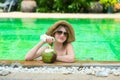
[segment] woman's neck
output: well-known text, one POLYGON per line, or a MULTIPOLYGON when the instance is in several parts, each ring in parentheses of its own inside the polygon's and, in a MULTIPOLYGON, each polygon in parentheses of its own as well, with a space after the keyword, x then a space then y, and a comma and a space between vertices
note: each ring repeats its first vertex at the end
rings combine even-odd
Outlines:
POLYGON ((57 49, 62 49, 63 48, 63 44, 62 43, 58 43, 56 41, 54 44, 54 48, 57 49))

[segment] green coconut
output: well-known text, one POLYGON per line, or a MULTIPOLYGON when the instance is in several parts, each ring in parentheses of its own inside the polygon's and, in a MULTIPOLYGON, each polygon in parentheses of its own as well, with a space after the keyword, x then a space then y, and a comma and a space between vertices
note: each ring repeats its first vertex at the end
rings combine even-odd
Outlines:
POLYGON ((48 63, 52 63, 56 61, 56 56, 57 58, 56 51, 55 53, 54 49, 46 49, 42 54, 42 58, 43 62, 48 63))

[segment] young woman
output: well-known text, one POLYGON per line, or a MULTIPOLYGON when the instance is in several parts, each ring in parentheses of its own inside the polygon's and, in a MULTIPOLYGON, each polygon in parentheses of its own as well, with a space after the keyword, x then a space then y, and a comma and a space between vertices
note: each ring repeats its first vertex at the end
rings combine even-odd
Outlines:
POLYGON ((30 50, 25 57, 25 60, 32 60, 40 56, 41 56, 41 55, 44 51, 44 50, 48 48, 48 46, 42 46, 47 43, 51 45, 57 53, 57 59, 56 59, 57 61, 68 62, 74 62, 75 55, 73 47, 71 43, 72 42, 75 40, 74 31, 71 25, 67 22, 63 20, 59 20, 61 21, 58 21, 50 27, 46 33, 48 36, 52 36, 50 37, 46 37, 48 38, 44 41, 41 41, 30 50))

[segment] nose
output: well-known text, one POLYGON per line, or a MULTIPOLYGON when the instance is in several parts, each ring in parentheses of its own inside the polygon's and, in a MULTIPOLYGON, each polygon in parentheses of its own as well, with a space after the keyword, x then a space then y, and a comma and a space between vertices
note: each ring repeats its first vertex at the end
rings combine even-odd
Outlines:
POLYGON ((61 35, 61 36, 65 36, 63 32, 61 35))

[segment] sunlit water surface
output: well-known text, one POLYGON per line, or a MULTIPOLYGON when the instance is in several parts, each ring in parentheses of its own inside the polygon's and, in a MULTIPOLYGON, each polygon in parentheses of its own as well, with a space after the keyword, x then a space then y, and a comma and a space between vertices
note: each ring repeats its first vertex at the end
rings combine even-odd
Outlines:
MULTIPOLYGON (((74 29, 76 38, 76 41, 72 43, 74 47, 75 53, 75 58, 81 60, 86 60, 105 61, 120 61, 120 19, 63 19, 61 20, 66 20, 71 23, 74 29)), ((30 18, 1 18, 0 21, 0 60, 24 60, 24 57, 27 52, 40 41, 40 35, 45 33, 50 26, 55 22, 62 19, 48 19, 30 18)))

